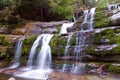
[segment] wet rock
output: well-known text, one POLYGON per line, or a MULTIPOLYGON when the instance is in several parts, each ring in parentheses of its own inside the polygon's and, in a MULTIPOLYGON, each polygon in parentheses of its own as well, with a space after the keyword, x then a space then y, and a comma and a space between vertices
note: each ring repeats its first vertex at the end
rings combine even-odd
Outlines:
POLYGON ((8 33, 8 29, 3 27, 1 28, 0 29, 0 34, 7 34, 8 33))
POLYGON ((56 22, 35 22, 34 25, 38 27, 45 28, 53 28, 59 25, 63 25, 62 24, 70 21, 58 21, 56 22))
POLYGON ((101 42, 104 43, 110 42, 110 40, 108 39, 101 39, 101 42))
POLYGON ((111 50, 116 47, 117 47, 117 44, 112 44, 114 45, 100 45, 94 50, 97 51, 105 51, 103 50, 107 51, 105 50, 111 50))
POLYGON ((51 34, 58 33, 58 32, 57 28, 61 25, 66 22, 69 22, 67 21, 59 21, 55 22, 37 22, 33 23, 35 22, 26 24, 25 29, 24 27, 25 31, 26 29, 25 34, 40 34, 47 33, 51 34))
POLYGON ((116 20, 120 18, 120 12, 117 12, 117 13, 111 16, 110 19, 112 20, 116 20))
POLYGON ((10 78, 7 80, 17 80, 14 78, 10 78))

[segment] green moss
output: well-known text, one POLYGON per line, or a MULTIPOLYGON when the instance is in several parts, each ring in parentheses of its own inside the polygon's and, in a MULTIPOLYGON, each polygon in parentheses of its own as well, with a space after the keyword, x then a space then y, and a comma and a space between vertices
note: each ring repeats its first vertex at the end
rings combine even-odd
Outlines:
POLYGON ((61 26, 57 26, 57 31, 59 34, 61 27, 61 26))
POLYGON ((74 35, 70 41, 70 46, 72 46, 76 45, 76 37, 74 35))
POLYGON ((52 47, 59 46, 59 45, 66 46, 67 40, 67 39, 68 38, 64 37, 58 35, 54 35, 51 40, 50 43, 51 48, 52 47))
POLYGON ((0 35, 0 44, 2 44, 3 43, 5 39, 5 35, 0 35))
POLYGON ((103 11, 107 9, 108 8, 103 6, 99 6, 96 8, 96 12, 98 12, 103 11))
POLYGON ((93 45, 91 47, 90 45, 87 49, 86 53, 88 54, 95 53, 95 47, 97 46, 93 45))
POLYGON ((99 28, 108 27, 110 24, 109 16, 107 14, 100 12, 96 12, 95 14, 94 27, 95 28, 99 28))
POLYGON ((4 35, 5 34, 0 34, 0 44, 3 46, 12 46, 14 44, 10 39, 10 38, 4 35))
POLYGON ((114 31, 116 34, 119 33, 120 33, 120 28, 115 28, 114 31))
POLYGON ((120 73, 120 66, 114 65, 110 65, 109 68, 110 71, 116 73, 120 73))
POLYGON ((28 45, 33 44, 33 43, 35 40, 37 36, 38 35, 32 35, 27 38, 23 40, 23 44, 28 45))
POLYGON ((66 46, 54 46, 56 47, 51 47, 51 52, 54 56, 54 54, 60 55, 64 55, 65 47, 66 46))
POLYGON ((117 42, 115 41, 119 41, 116 39, 120 38, 115 35, 115 31, 112 29, 106 29, 106 30, 99 32, 101 33, 96 33, 94 36, 94 40, 93 38, 94 42, 92 43, 96 44, 100 44, 103 43, 101 40, 104 39, 109 39, 111 41, 107 42, 104 42, 105 45, 106 44, 112 44, 117 42))
POLYGON ((29 54, 31 47, 32 46, 25 46, 25 44, 22 48, 22 53, 21 51, 22 55, 29 54))

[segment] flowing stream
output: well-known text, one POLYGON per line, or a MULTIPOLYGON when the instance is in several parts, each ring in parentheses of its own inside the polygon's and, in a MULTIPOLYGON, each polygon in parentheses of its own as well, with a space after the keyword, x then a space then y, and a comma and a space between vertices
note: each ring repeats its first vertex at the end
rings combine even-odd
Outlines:
POLYGON ((8 69, 13 69, 19 67, 20 63, 20 59, 22 47, 22 42, 25 38, 25 36, 21 37, 23 38, 20 38, 17 44, 16 50, 15 53, 14 62, 10 67, 9 65, 8 69))

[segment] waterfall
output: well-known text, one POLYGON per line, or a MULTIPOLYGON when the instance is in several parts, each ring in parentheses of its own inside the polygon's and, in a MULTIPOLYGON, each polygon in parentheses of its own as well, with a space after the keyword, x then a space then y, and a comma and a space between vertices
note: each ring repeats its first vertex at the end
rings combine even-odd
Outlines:
MULTIPOLYGON (((64 58, 65 56, 66 60, 69 58, 70 58, 70 56, 68 52, 69 51, 70 43, 70 42, 72 38, 73 34, 70 34, 68 37, 67 41, 67 45, 66 45, 64 53, 64 58)), ((62 72, 64 72, 68 70, 69 68, 69 64, 63 64, 62 68, 62 72)), ((65 60, 65 62, 66 62, 66 61, 65 60)))
POLYGON ((63 23, 61 29, 60 30, 60 34, 67 34, 68 32, 67 33, 67 28, 72 27, 74 23, 72 22, 68 22, 70 23, 63 23))
POLYGON ((35 58, 36 51, 39 45, 41 38, 42 40, 43 35, 39 35, 41 36, 38 36, 36 40, 34 42, 31 49, 30 54, 27 65, 27 68, 32 68, 33 62, 34 56, 35 58))
POLYGON ((84 28, 87 30, 92 30, 93 29, 93 25, 94 13, 96 8, 92 8, 89 10, 85 10, 84 13, 85 17, 83 22, 81 26, 81 30, 84 30, 84 28))
POLYGON ((111 4, 113 5, 108 5, 108 10, 111 10, 118 9, 120 6, 119 4, 111 4))
POLYGON ((17 44, 15 53, 14 62, 11 66, 8 67, 8 69, 12 69, 17 68, 20 64, 20 59, 22 46, 22 42, 25 38, 25 36, 23 36, 23 37, 19 39, 17 44))
POLYGON ((81 26, 81 30, 80 31, 76 33, 76 45, 74 49, 74 53, 73 56, 74 54, 73 61, 77 63, 73 64, 72 69, 71 67, 71 72, 74 73, 82 73, 83 70, 82 65, 83 64, 78 65, 80 64, 75 64, 81 62, 81 57, 85 56, 84 55, 84 53, 87 48, 89 44, 90 42, 91 44, 91 40, 88 38, 91 38, 92 34, 91 32, 93 31, 93 24, 95 9, 97 8, 93 8, 88 11, 85 11, 84 13, 85 17, 83 22, 81 26))
POLYGON ((68 51, 70 46, 70 42, 72 38, 73 34, 71 34, 69 36, 68 35, 67 44, 65 48, 64 55, 65 57, 69 57, 69 55, 68 51))
POLYGON ((42 69, 45 68, 43 69, 49 68, 52 61, 50 60, 52 60, 51 57, 51 50, 49 44, 50 41, 53 35, 47 34, 46 33, 43 37, 42 42, 42 46, 37 58, 37 62, 38 68, 42 69))
POLYGON ((35 41, 32 47, 30 52, 30 56, 28 62, 28 66, 26 67, 30 67, 29 71, 24 72, 24 73, 14 75, 16 76, 25 78, 34 79, 46 80, 48 78, 48 74, 52 71, 50 68, 51 62, 52 64, 51 50, 49 44, 50 41, 53 35, 51 34, 43 34, 39 36, 38 37, 35 41), (37 52, 38 48, 40 44, 40 42, 42 43, 41 48, 39 52, 38 54, 37 52), (34 57, 37 53, 37 59, 36 57, 35 61, 33 61, 34 57), (33 62, 36 62, 36 65, 34 65, 33 64, 33 62), (36 67, 34 68, 33 66, 34 66, 36 67))

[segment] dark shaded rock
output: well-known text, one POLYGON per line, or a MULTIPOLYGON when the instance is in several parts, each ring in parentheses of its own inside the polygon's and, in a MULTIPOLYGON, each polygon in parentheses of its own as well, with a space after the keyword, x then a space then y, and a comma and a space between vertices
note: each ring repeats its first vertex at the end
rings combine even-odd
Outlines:
POLYGON ((81 25, 84 20, 84 16, 81 16, 75 23, 73 26, 74 27, 67 28, 68 33, 69 32, 74 32, 82 30, 81 29, 81 25))
POLYGON ((65 33, 67 34, 59 34, 62 36, 68 36, 70 34, 65 33))

